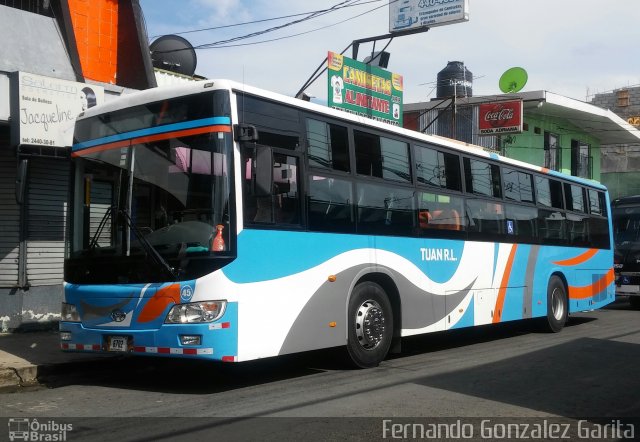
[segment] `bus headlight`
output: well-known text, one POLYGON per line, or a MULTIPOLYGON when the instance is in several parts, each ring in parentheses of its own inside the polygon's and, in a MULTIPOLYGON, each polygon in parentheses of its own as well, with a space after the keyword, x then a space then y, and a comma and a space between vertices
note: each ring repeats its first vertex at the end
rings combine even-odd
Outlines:
POLYGON ((66 303, 63 302, 61 310, 61 320, 67 322, 80 322, 80 318, 79 314, 75 305, 66 303))
POLYGON ((199 302, 184 304, 178 304, 173 307, 167 315, 164 323, 177 323, 181 324, 190 323, 202 323, 211 322, 221 317, 224 312, 226 305, 226 301, 202 301, 204 302, 199 302))

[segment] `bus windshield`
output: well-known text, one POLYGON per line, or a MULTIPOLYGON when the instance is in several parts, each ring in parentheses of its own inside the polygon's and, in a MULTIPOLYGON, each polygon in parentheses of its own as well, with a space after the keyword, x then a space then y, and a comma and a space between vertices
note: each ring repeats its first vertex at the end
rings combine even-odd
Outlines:
POLYGON ((640 207, 633 207, 622 207, 614 208, 612 212, 613 218, 614 240, 616 246, 625 246, 640 241, 640 207))
MULTIPOLYGON (((210 118, 197 118, 200 129, 182 129, 175 116, 182 115, 174 110, 168 125, 143 125, 143 121, 152 122, 153 118, 137 118, 139 127, 118 128, 117 114, 106 114, 83 121, 84 127, 89 127, 92 134, 107 135, 90 144, 85 139, 75 145, 91 147, 76 149, 73 154, 75 167, 73 208, 74 220, 70 241, 66 281, 71 282, 89 281, 95 283, 165 281, 191 279, 210 272, 232 254, 229 174, 232 151, 232 140, 229 125, 208 125, 210 118), (111 142, 114 130, 123 141, 111 142), (145 136, 145 130, 154 134, 145 136)), ((194 126, 193 116, 184 115, 185 127, 194 126)), ((143 115, 154 114, 152 106, 137 110, 143 115)), ((214 107, 204 106, 204 114, 195 117, 211 116, 214 107)), ((189 103, 169 102, 165 110, 189 103)), ((211 101, 211 95, 200 96, 201 101, 211 101)), ((131 108, 126 116, 131 120, 131 108)), ((83 134, 82 127, 76 133, 83 134)))

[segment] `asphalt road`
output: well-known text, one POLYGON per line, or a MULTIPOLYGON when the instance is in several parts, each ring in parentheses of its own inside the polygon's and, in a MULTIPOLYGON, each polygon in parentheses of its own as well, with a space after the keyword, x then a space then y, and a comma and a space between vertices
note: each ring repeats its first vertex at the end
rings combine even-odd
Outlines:
MULTIPOLYGON (((629 309, 627 302, 618 302, 603 310, 574 314, 566 328, 559 334, 540 333, 533 323, 513 323, 404 339, 402 354, 393 356, 375 369, 351 370, 341 361, 342 351, 330 350, 240 364, 218 364, 149 358, 125 358, 86 364, 83 371, 67 376, 60 372, 45 381, 42 387, 0 395, 0 417, 38 419, 42 431, 56 431, 56 425, 71 424, 65 440, 182 440, 223 435, 230 440, 363 440, 392 439, 408 430, 426 430, 432 422, 442 423, 451 431, 473 430, 473 435, 499 439, 505 423, 518 423, 530 426, 570 423, 573 437, 614 435, 610 440, 630 436, 628 423, 640 416, 640 311, 629 309), (576 426, 583 418, 596 429, 576 426)), ((640 426, 636 425, 634 437, 640 436, 640 426)), ((0 441, 5 434, 0 426, 0 441)))

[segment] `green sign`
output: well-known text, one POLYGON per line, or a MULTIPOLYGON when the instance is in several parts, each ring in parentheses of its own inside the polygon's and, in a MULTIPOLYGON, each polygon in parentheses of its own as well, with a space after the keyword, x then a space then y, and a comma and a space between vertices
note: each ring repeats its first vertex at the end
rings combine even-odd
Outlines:
POLYGON ((402 110, 403 76, 354 60, 333 52, 328 53, 328 106, 402 127, 402 110))

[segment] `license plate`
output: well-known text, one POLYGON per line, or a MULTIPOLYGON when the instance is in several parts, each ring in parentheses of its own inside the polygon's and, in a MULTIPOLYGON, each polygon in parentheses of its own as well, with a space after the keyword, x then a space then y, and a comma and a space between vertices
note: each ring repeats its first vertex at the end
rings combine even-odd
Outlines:
POLYGON ((128 352, 128 337, 124 336, 110 336, 107 338, 108 346, 108 351, 115 352, 128 352))
POLYGON ((625 285, 623 282, 623 285, 619 286, 616 287, 616 294, 621 295, 628 294, 632 294, 634 295, 640 293, 640 286, 636 285, 625 285))

